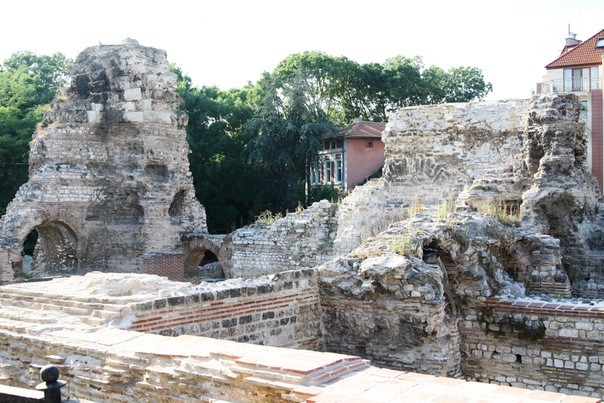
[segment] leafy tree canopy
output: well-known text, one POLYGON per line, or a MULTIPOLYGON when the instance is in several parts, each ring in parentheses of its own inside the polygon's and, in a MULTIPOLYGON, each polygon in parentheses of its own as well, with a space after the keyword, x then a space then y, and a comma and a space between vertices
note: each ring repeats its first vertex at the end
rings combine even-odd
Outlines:
POLYGON ((45 105, 51 101, 57 89, 66 81, 67 71, 71 62, 60 53, 56 53, 50 56, 39 56, 29 52, 20 52, 12 55, 0 65, 0 215, 4 214, 7 204, 11 201, 20 185, 27 181, 28 163, 28 144, 37 123, 41 119, 45 109, 45 105))

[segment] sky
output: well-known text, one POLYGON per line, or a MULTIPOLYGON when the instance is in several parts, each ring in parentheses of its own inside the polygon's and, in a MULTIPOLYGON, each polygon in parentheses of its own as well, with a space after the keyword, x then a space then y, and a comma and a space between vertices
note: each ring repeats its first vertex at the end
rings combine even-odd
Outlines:
POLYGON ((604 28, 604 0, 501 0, 497 1, 443 0, 404 1, 400 0, 343 1, 335 0, 216 0, 212 1, 194 0, 103 0, 95 1, 61 0, 7 0, 0 9, 0 62, 19 50, 42 54, 62 53, 72 58, 88 46, 120 43, 127 37, 136 39, 140 44, 166 50, 170 62, 179 65, 196 86, 215 85, 223 89, 242 86, 259 79, 262 72, 271 71, 288 55, 305 51, 321 51, 333 56, 345 56, 360 63, 377 62, 399 55, 408 57, 421 56, 426 66, 435 65, 440 67, 473 66, 481 69, 494 90, 487 99, 528 98, 545 73, 544 66, 559 55, 568 34, 568 25, 578 39, 585 40, 604 28))

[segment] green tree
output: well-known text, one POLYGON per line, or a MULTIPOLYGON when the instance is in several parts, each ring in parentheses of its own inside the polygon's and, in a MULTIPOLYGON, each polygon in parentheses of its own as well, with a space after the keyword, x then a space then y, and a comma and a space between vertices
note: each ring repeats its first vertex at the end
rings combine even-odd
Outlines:
POLYGON ((254 96, 254 90, 252 86, 224 91, 214 87, 193 88, 190 78, 182 73, 179 68, 173 67, 177 80, 177 90, 183 101, 183 107, 189 116, 189 122, 187 128, 187 137, 191 150, 189 157, 190 167, 194 180, 194 185, 197 197, 206 209, 209 231, 215 233, 229 232, 252 221, 255 208, 255 199, 262 180, 247 166, 246 144, 250 141, 243 129, 244 124, 250 119, 253 113, 252 100, 254 96))
POLYGON ((424 84, 422 78, 423 63, 420 57, 408 58, 400 55, 387 60, 384 64, 383 74, 387 77, 385 78, 389 91, 390 110, 402 107, 422 104, 424 97, 424 84))
POLYGON ((56 91, 65 81, 68 68, 71 62, 60 53, 56 53, 50 56, 39 56, 29 52, 21 52, 14 54, 3 62, 0 68, 0 215, 4 214, 7 206, 20 186, 27 181, 28 173, 28 144, 36 125, 41 119, 47 104, 51 101, 56 91))
POLYGON ((448 70, 447 73, 444 86, 446 90, 445 102, 468 102, 477 99, 483 99, 488 93, 492 91, 492 83, 485 83, 483 75, 481 70, 475 67, 456 67, 448 70))
POLYGON ((316 163, 324 134, 335 129, 324 109, 319 106, 320 101, 313 102, 314 97, 308 98, 308 82, 301 72, 296 76, 291 76, 285 87, 281 80, 266 74, 259 84, 259 91, 262 95, 256 114, 247 122, 245 128, 252 141, 248 145, 249 161, 254 170, 264 177, 264 186, 260 195, 268 209, 275 211, 293 209, 301 202, 307 203, 309 194, 308 181, 311 167, 316 163))

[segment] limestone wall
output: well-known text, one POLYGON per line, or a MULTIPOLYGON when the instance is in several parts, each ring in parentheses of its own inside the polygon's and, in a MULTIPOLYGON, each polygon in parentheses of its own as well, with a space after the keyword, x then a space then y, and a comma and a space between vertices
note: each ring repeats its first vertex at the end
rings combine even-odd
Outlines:
POLYGON ((506 101, 452 104, 403 108, 392 115, 382 137, 386 147, 386 160, 384 170, 384 179, 392 185, 404 186, 409 198, 420 198, 425 203, 432 204, 455 197, 476 178, 481 177, 487 170, 511 164, 515 155, 520 151, 521 144, 519 136, 525 128, 528 109, 528 100, 509 100, 506 101))
POLYGON ((368 367, 367 363, 356 357, 337 354, 252 345, 192 336, 168 337, 121 330, 103 328, 91 333, 60 330, 47 333, 42 337, 15 334, 5 329, 0 329, 1 360, 0 375, 3 384, 31 388, 40 382, 38 374, 39 368, 49 363, 57 365, 69 387, 62 388, 62 396, 101 402, 168 402, 179 401, 274 402, 299 402, 319 394, 326 386, 326 382, 368 367))
POLYGON ((337 206, 325 200, 316 203, 301 212, 291 213, 271 224, 254 224, 237 230, 226 239, 221 253, 226 263, 223 268, 227 278, 253 278, 261 275, 296 269, 311 268, 323 263, 332 257, 337 221, 337 206))
MULTIPOLYGON (((526 126, 529 100, 509 100, 505 101, 424 106, 404 108, 392 114, 382 135, 386 156, 383 180, 371 182, 364 186, 355 188, 352 193, 343 200, 340 211, 335 249, 340 254, 348 253, 367 239, 386 229, 389 224, 407 218, 409 214, 409 208, 414 202, 425 208, 433 207, 449 200, 456 201, 473 183, 494 170, 513 165, 515 155, 521 151, 520 136, 526 126)), ((520 198, 521 190, 505 187, 505 197, 515 200, 520 198)))
POLYGON ((321 350, 323 345, 317 278, 315 270, 301 270, 281 273, 251 281, 229 281, 197 288, 194 294, 184 295, 151 300, 133 305, 123 314, 134 319, 127 329, 170 336, 195 335, 242 342, 275 346, 321 350))
POLYGON ((565 403, 600 403, 600 399, 592 399, 506 387, 372 367, 358 357, 336 354, 253 345, 189 336, 172 338, 104 328, 93 333, 58 331, 48 333, 41 337, 11 333, 4 328, 0 319, 0 356, 5 364, 7 356, 13 358, 9 365, 0 366, 1 382, 31 388, 39 382, 38 369, 49 362, 59 366, 63 379, 69 384, 61 390, 63 397, 96 401, 131 402, 215 401, 226 402, 311 402, 351 400, 372 402, 397 401, 471 401, 478 395, 486 401, 555 401, 565 403))
POLYGON ((468 355, 462 363, 462 370, 467 377, 487 382, 589 396, 604 396, 604 390, 604 317, 604 307, 585 304, 573 304, 562 301, 518 301, 493 298, 487 300, 485 305, 466 317, 461 323, 462 339, 462 348, 468 355))

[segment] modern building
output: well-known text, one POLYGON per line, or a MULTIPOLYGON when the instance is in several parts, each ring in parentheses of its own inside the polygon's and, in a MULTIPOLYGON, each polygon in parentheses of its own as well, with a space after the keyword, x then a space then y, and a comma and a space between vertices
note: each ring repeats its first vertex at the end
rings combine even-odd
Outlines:
POLYGON ((359 119, 342 130, 326 135, 324 139, 323 149, 319 153, 319 164, 311 173, 311 182, 312 186, 321 185, 334 185, 349 190, 358 184, 362 183, 382 168, 385 159, 384 144, 381 139, 381 135, 385 127, 385 123, 364 121, 359 119))
POLYGON ((577 40, 574 34, 570 33, 560 55, 554 60, 545 66, 547 73, 542 83, 537 85, 537 93, 566 92, 575 92, 584 106, 585 116, 588 133, 588 151, 587 162, 590 170, 598 182, 600 189, 604 189, 604 163, 603 140, 604 125, 603 110, 603 82, 604 72, 603 68, 604 48, 604 29, 584 41, 577 40))

